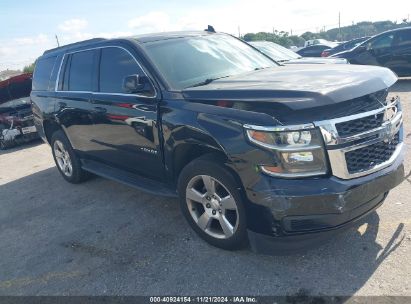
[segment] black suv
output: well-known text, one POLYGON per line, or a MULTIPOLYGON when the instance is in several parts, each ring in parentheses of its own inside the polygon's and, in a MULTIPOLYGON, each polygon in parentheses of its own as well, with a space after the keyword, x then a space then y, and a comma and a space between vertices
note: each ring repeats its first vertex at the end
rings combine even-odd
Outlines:
POLYGON ((36 125, 42 138, 49 143, 58 169, 66 180, 78 184, 92 173, 122 182, 155 194, 180 198, 182 212, 192 227, 203 239, 216 246, 228 249, 238 248, 249 240, 253 249, 261 252, 305 246, 344 228, 379 206, 389 191, 404 179, 402 113, 398 98, 387 98, 388 89, 398 78, 386 68, 343 65, 308 65, 280 66, 252 47, 238 39, 226 34, 205 31, 152 34, 124 39, 95 39, 46 51, 36 64, 31 95, 36 125))
POLYGON ((411 27, 406 27, 385 32, 375 36, 365 41, 351 50, 334 54, 332 57, 343 58, 347 59, 351 64, 374 65, 381 66, 389 68, 400 76, 411 76, 411 27))

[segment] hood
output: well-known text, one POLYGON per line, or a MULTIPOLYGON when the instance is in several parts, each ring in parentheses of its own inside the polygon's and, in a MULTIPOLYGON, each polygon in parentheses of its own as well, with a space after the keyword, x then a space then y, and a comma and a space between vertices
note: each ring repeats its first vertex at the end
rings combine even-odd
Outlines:
POLYGON ((186 89, 182 92, 185 99, 197 102, 217 104, 222 101, 225 107, 237 108, 242 110, 259 112, 269 114, 284 123, 303 123, 339 117, 354 114, 358 111, 363 111, 370 107, 375 92, 386 92, 387 88, 396 82, 397 78, 389 69, 379 67, 342 64, 334 65, 310 65, 291 65, 275 67, 220 79, 214 81, 207 85, 186 89))
POLYGON ((310 57, 301 57, 301 58, 289 60, 281 63, 286 65, 290 64, 347 64, 348 62, 346 59, 342 58, 328 58, 310 57))
POLYGON ((32 83, 32 73, 27 73, 21 75, 15 76, 8 79, 0 82, 0 104, 7 102, 11 100, 18 99, 18 98, 30 96, 31 89, 32 83))

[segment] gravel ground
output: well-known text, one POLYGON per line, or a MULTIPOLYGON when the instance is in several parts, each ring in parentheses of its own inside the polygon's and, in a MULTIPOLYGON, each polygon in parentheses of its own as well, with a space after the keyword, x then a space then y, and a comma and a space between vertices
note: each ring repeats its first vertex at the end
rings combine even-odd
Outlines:
MULTIPOLYGON (((95 178, 81 185, 71 185, 63 180, 54 165, 49 147, 41 142, 0 153, 0 295, 232 295, 236 294, 251 295, 411 295, 411 177, 393 190, 383 206, 352 229, 340 234, 326 244, 302 253, 286 256, 267 256, 255 254, 248 250, 229 252, 214 248, 199 239, 189 227, 181 215, 176 200, 159 198, 102 178, 95 178)), ((403 79, 396 84, 392 91, 401 96, 405 115, 406 144, 409 149, 411 142, 411 79, 403 79)), ((406 157, 406 173, 411 171, 411 158, 409 152, 406 157)))

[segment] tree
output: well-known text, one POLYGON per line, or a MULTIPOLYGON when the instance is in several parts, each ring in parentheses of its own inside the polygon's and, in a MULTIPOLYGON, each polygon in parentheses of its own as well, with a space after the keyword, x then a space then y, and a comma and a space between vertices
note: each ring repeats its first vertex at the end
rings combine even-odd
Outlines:
POLYGON ((306 32, 301 35, 301 36, 303 39, 307 41, 308 40, 316 39, 320 38, 320 35, 315 33, 310 32, 306 32))
POLYGON ((303 46, 306 40, 319 39, 325 39, 331 41, 346 41, 365 36, 372 36, 388 30, 396 29, 400 27, 409 26, 411 23, 407 19, 403 19, 401 23, 393 22, 388 20, 386 21, 381 21, 373 22, 365 21, 339 28, 335 28, 324 31, 324 28, 320 33, 306 32, 299 36, 294 35, 290 37, 288 32, 274 30, 270 32, 248 33, 242 38, 246 41, 257 41, 261 40, 270 41, 281 45, 287 47, 294 45, 299 47, 303 46))
POLYGON ((24 73, 33 73, 35 66, 35 62, 29 65, 24 67, 23 70, 24 73))

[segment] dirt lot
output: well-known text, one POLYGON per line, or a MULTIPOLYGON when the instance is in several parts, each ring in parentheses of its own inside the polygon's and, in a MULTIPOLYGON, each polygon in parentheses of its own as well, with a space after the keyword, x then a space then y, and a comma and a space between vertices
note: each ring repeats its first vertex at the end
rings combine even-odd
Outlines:
MULTIPOLYGON (((287 256, 265 256, 255 254, 248 250, 229 252, 211 247, 197 237, 180 214, 176 201, 159 198, 102 178, 95 178, 81 185, 71 185, 64 181, 54 166, 49 146, 38 143, 25 147, 0 153, 0 295, 104 295, 108 294, 125 295, 222 295, 244 294, 263 295, 307 294, 317 295, 411 295, 411 177, 392 191, 385 204, 356 227, 338 236, 322 246, 303 253, 287 256)), ((409 149, 411 141, 411 78, 398 81, 393 90, 402 97, 405 118, 406 144, 409 149)), ((411 157, 409 152, 406 157, 406 173, 411 171, 411 157)))

